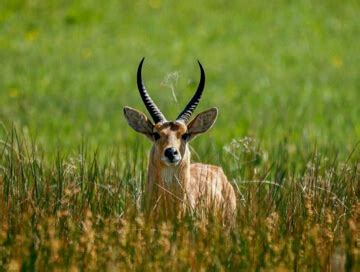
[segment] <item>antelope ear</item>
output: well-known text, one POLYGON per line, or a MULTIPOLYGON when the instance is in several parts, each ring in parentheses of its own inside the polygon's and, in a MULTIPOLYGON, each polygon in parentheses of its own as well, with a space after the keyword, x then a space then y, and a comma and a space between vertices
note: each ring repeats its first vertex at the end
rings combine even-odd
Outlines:
POLYGON ((215 122, 218 114, 218 109, 216 108, 212 108, 210 109, 200 113, 189 123, 188 127, 189 141, 197 135, 205 132, 211 128, 215 122))
POLYGON ((125 106, 123 110, 124 114, 125 117, 129 125, 136 131, 143 134, 149 138, 152 139, 153 128, 154 126, 150 120, 149 120, 145 114, 135 109, 125 106))

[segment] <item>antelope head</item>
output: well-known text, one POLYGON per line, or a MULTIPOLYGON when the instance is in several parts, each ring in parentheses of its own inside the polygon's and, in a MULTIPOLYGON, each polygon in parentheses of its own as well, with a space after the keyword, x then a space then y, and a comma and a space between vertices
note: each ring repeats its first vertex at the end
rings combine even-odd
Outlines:
POLYGON ((137 84, 140 95, 153 121, 150 121, 145 114, 135 109, 128 107, 124 107, 124 114, 130 126, 136 131, 143 134, 153 142, 153 158, 161 164, 165 166, 177 166, 186 156, 188 142, 198 135, 205 132, 212 127, 216 120, 217 114, 217 108, 212 108, 198 114, 195 118, 190 121, 191 116, 196 108, 199 102, 205 86, 205 73, 202 65, 198 62, 201 74, 199 85, 194 95, 184 109, 178 116, 175 121, 168 121, 151 98, 146 89, 142 77, 142 66, 144 61, 144 57, 138 66, 137 75, 137 84))

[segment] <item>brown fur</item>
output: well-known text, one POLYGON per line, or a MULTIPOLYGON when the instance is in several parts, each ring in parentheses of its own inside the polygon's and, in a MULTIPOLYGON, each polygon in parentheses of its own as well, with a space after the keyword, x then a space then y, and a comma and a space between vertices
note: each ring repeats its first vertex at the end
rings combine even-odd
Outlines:
POLYGON ((151 210, 162 214, 166 217, 176 216, 188 210, 200 214, 204 214, 214 212, 218 213, 224 218, 228 218, 234 215, 236 208, 236 198, 233 188, 227 179, 221 167, 198 163, 190 164, 190 152, 186 143, 181 140, 181 136, 186 130, 186 126, 182 124, 178 126, 167 124, 165 125, 156 125, 154 131, 158 132, 162 137, 154 144, 149 157, 147 194, 149 195, 148 204, 151 210), (160 159, 164 149, 170 146, 176 146, 180 151, 182 159, 177 166, 167 165, 160 159))
POLYGON ((188 125, 180 121, 170 122, 161 122, 154 125, 150 122, 144 114, 134 109, 125 106, 124 113, 130 125, 137 131, 145 135, 153 141, 153 146, 150 153, 148 168, 148 180, 146 192, 146 204, 148 212, 158 215, 162 215, 167 218, 177 216, 181 216, 184 212, 189 211, 199 215, 218 214, 223 219, 233 218, 236 210, 236 197, 232 186, 227 179, 221 167, 197 163, 191 164, 188 142, 199 134, 207 131, 215 122, 217 115, 217 108, 210 109, 197 115, 188 125), (180 159, 176 162, 171 162, 164 156, 165 150, 170 147, 175 148, 180 155, 180 159), (184 134, 189 136, 185 139, 183 138, 184 134), (155 133, 158 136, 154 138, 155 133))

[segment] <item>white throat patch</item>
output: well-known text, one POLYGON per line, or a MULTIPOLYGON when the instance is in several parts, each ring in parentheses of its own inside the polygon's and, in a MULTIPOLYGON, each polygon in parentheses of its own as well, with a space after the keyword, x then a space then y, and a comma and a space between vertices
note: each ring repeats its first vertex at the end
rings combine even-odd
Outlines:
POLYGON ((161 177, 164 182, 168 185, 171 185, 175 183, 176 181, 175 173, 177 172, 177 167, 164 167, 161 171, 161 177))

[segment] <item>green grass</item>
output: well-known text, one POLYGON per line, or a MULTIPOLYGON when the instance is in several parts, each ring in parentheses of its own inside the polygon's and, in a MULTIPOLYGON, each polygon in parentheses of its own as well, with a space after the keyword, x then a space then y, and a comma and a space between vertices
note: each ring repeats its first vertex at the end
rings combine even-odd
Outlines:
POLYGON ((22 268, 26 270, 118 268, 154 270, 160 268, 230 270, 241 268, 245 270, 284 268, 301 270, 308 269, 326 269, 335 263, 348 270, 359 269, 359 216, 360 114, 359 46, 360 42, 360 4, 356 1, 316 3, 312 1, 238 2, 198 1, 195 7, 191 1, 176 2, 152 0, 133 3, 129 1, 81 1, 1 1, 0 7, 0 270, 22 268), (194 141, 193 160, 222 165, 237 191, 239 209, 235 228, 225 230, 211 220, 206 226, 190 217, 180 221, 148 222, 141 216, 149 141, 131 131, 122 115, 122 108, 126 105, 146 111, 136 89, 135 74, 139 60, 146 56, 143 74, 149 92, 168 118, 175 118, 195 90, 199 77, 196 60, 202 61, 207 77, 205 92, 197 112, 216 105, 220 112, 217 123, 210 132, 194 141), (171 86, 175 91, 177 101, 172 97, 171 86))

